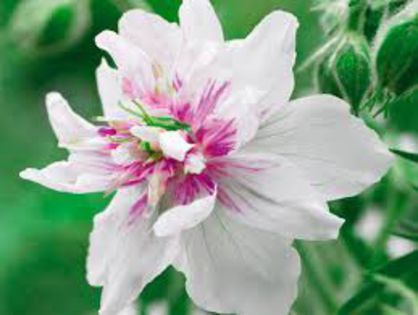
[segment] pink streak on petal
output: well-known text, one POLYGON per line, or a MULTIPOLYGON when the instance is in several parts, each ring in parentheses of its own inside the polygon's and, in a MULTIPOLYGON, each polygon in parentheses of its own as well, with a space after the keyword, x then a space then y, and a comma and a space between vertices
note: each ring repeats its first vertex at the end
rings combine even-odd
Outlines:
POLYGON ((125 77, 122 80, 122 91, 124 95, 131 99, 135 99, 139 97, 142 93, 140 91, 139 87, 137 86, 136 85, 132 79, 125 77))
POLYGON ((195 200, 199 195, 206 194, 213 194, 216 188, 216 184, 212 178, 207 174, 202 173, 198 175, 189 175, 169 181, 169 185, 171 185, 171 194, 175 203, 182 205, 188 204, 195 200))
POLYGON ((194 125, 199 126, 204 123, 206 119, 209 115, 213 113, 220 100, 221 96, 223 96, 227 90, 231 83, 227 82, 216 88, 216 82, 210 80, 207 85, 194 112, 194 125))
POLYGON ((112 136, 116 135, 117 134, 117 130, 113 128, 109 127, 102 127, 98 129, 98 134, 103 137, 112 136))
POLYGON ((196 134, 198 141, 204 149, 204 155, 212 157, 217 157, 226 155, 232 151, 235 147, 237 131, 234 125, 234 121, 232 120, 227 121, 221 120, 213 120, 207 122, 196 134))
POLYGON ((178 74, 176 74, 174 79, 173 82, 173 86, 177 93, 182 88, 183 84, 183 83, 178 74))
POLYGON ((147 193, 144 193, 134 204, 131 208, 129 212, 129 222, 130 226, 132 224, 144 214, 147 208, 148 202, 148 197, 147 193))
POLYGON ((111 151, 112 150, 116 149, 119 145, 120 144, 114 143, 110 143, 106 144, 103 148, 105 150, 111 151))
POLYGON ((237 212, 242 212, 242 208, 239 205, 230 195, 227 191, 226 189, 220 188, 219 187, 217 197, 220 203, 228 209, 230 209, 237 212))
POLYGON ((192 106, 187 102, 176 101, 171 104, 170 112, 173 117, 177 120, 185 123, 192 124, 193 120, 193 115, 192 106))

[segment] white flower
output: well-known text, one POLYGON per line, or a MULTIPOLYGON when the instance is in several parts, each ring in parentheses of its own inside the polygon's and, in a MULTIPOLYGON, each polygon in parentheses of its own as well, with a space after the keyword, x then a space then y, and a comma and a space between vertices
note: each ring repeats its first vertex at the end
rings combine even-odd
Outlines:
POLYGON ((357 194, 380 178, 389 167, 391 157, 377 135, 349 113, 349 105, 333 96, 321 95, 290 101, 294 83, 292 68, 295 60, 295 35, 298 21, 290 14, 279 11, 271 13, 243 40, 225 41, 216 15, 208 0, 185 0, 180 10, 180 26, 169 23, 157 16, 138 10, 128 12, 121 19, 118 34, 106 30, 97 37, 97 45, 109 52, 118 67, 112 70, 104 61, 97 71, 99 90, 104 110, 105 126, 94 126, 73 113, 64 99, 56 93, 48 95, 47 104, 49 116, 60 145, 70 151, 69 160, 54 163, 42 170, 29 169, 22 172, 21 176, 56 190, 77 193, 117 191, 107 209, 95 217, 87 266, 89 283, 103 287, 100 315, 115 315, 136 299, 146 285, 171 264, 185 274, 187 291, 197 305, 208 311, 246 315, 286 314, 296 297, 300 263, 296 252, 291 245, 294 239, 323 240, 337 237, 342 220, 328 212, 327 201, 357 194))

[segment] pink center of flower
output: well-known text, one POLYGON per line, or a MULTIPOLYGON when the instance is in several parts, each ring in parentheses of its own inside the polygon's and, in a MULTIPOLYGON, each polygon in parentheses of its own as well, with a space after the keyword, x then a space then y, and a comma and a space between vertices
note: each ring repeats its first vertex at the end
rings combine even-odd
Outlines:
POLYGON ((216 180, 220 173, 215 166, 220 157, 227 155, 233 150, 236 142, 236 129, 233 120, 220 119, 214 115, 217 106, 224 94, 228 93, 229 83, 219 85, 211 81, 207 83, 206 87, 197 102, 184 101, 178 94, 182 87, 182 81, 177 77, 172 84, 171 93, 162 93, 158 90, 134 96, 135 85, 127 79, 123 80, 123 86, 125 93, 134 101, 129 104, 120 104, 122 108, 131 114, 126 121, 109 121, 107 125, 98 130, 99 135, 108 141, 103 151, 112 157, 113 164, 112 169, 116 175, 111 191, 120 187, 142 184, 146 184, 148 188, 147 192, 140 196, 131 210, 132 218, 141 215, 148 205, 156 205, 164 194, 169 194, 174 204, 186 204, 191 202, 201 194, 213 194, 216 188, 216 180))

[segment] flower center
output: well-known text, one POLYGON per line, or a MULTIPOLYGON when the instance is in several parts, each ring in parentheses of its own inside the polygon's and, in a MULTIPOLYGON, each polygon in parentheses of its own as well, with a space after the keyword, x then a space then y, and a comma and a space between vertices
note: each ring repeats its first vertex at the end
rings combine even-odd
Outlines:
MULTIPOLYGON (((185 100, 185 95, 158 93, 154 91, 147 93, 143 93, 139 96, 126 95, 131 101, 119 105, 125 112, 129 113, 124 120, 107 121, 108 125, 99 129, 99 134, 108 140, 105 153, 110 155, 114 163, 111 170, 115 175, 115 179, 110 191, 126 186, 145 184, 146 189, 143 195, 139 196, 138 202, 132 210, 135 217, 143 212, 146 205, 157 205, 164 194, 170 195, 175 204, 187 204, 203 193, 213 194, 216 186, 216 176, 213 172, 217 158, 229 154, 234 148, 236 141, 236 129, 233 119, 223 119, 214 115, 215 109, 223 94, 227 93, 229 83, 217 84, 214 80, 209 80, 199 99, 192 102, 185 100)), ((182 82, 178 79, 173 85, 174 89, 178 90, 182 82)))

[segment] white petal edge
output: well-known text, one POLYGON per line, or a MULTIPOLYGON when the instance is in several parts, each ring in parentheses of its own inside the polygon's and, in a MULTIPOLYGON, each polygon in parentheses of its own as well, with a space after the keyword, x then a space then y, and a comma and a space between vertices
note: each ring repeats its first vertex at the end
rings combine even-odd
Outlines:
POLYGON ((140 48, 116 33, 112 31, 104 31, 97 35, 95 39, 96 45, 100 48, 108 52, 112 57, 116 64, 121 76, 131 81, 131 83, 135 85, 135 89, 143 92, 152 90, 155 84, 155 80, 152 68, 152 61, 147 54, 144 53, 140 48))
POLYGON ((187 205, 181 205, 167 210, 167 211, 160 215, 153 227, 154 232, 158 237, 162 237, 179 234, 183 231, 194 227, 207 218, 213 210, 216 202, 216 192, 215 194, 198 199, 187 205))
POLYGON ((260 315, 287 314, 297 294, 297 283, 300 272, 300 263, 297 253, 291 246, 291 242, 274 234, 265 232, 234 222, 220 212, 214 212, 210 217, 197 227, 184 233, 182 237, 182 252, 175 264, 176 268, 184 273, 186 277, 186 288, 189 295, 198 306, 208 311, 225 314, 250 315, 260 315))
POLYGON ((356 195, 377 181, 387 172, 394 158, 385 145, 379 138, 376 132, 366 126, 362 120, 350 114, 349 105, 344 101, 336 97, 328 95, 316 95, 299 99, 291 102, 286 106, 280 109, 261 126, 254 141, 249 145, 254 150, 261 150, 265 152, 271 152, 281 155, 299 167, 311 184, 328 200, 333 200, 356 195))
POLYGON ((66 148, 73 149, 89 147, 89 143, 91 144, 98 136, 96 127, 82 118, 73 111, 66 100, 62 96, 62 95, 56 92, 52 92, 46 95, 46 105, 49 119, 60 146, 66 148))
POLYGON ((110 184, 110 177, 105 174, 83 173, 72 163, 68 161, 58 161, 60 162, 55 162, 44 168, 39 170, 39 169, 30 168, 26 169, 20 173, 20 178, 37 183, 51 189, 62 192, 76 193, 81 194, 86 193, 101 192, 106 190, 110 184))
POLYGON ((169 23, 158 15, 146 12, 142 10, 137 9, 125 12, 119 22, 119 31, 120 35, 129 40, 140 48, 155 62, 163 67, 163 69, 168 71, 172 66, 181 46, 182 36, 180 29, 176 23, 169 23))
POLYGON ((233 85, 237 85, 238 91, 249 86, 264 92, 263 97, 253 104, 253 111, 261 115, 275 107, 286 104, 290 98, 294 87, 294 82, 293 67, 296 56, 295 46, 296 38, 296 33, 299 24, 295 16, 287 12, 281 11, 274 11, 264 18, 245 39, 231 42, 224 58, 227 57, 226 62, 232 62, 234 75, 231 81, 233 85))
POLYGON ((119 75, 117 70, 110 67, 105 59, 103 58, 100 65, 96 71, 96 75, 98 90, 102 105, 103 109, 104 117, 109 120, 123 120, 129 118, 128 113, 120 108, 119 104, 123 99, 123 94, 121 88, 121 83, 119 79, 119 75))
POLYGON ((191 41, 204 41, 223 42, 223 34, 222 27, 214 9, 209 0, 184 0, 179 10, 180 25, 186 40, 191 41))

